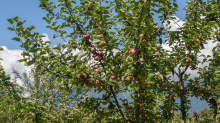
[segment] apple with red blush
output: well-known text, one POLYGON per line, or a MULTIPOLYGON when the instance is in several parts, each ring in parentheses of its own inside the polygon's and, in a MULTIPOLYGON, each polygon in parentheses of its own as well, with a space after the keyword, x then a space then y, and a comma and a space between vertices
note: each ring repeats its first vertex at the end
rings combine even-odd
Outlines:
POLYGON ((131 48, 129 51, 130 56, 137 56, 138 52, 137 51, 135 48, 131 48))
POLYGON ((88 41, 90 38, 90 37, 89 33, 84 33, 83 36, 84 40, 88 41))
POLYGON ((91 80, 87 80, 85 83, 87 87, 92 87, 93 84, 91 80))
POLYGON ((90 50, 91 53, 96 53, 96 48, 95 47, 91 47, 90 50))
POLYGON ((130 105, 126 105, 125 108, 126 110, 130 110, 131 108, 131 106, 130 105))

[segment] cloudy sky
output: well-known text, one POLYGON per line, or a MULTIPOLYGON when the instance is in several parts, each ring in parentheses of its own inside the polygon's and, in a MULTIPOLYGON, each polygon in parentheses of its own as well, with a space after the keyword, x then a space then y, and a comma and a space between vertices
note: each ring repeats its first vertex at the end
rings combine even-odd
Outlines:
MULTIPOLYGON (((12 69, 10 68, 14 67, 19 73, 23 73, 25 69, 26 70, 30 70, 30 68, 25 67, 22 63, 18 63, 17 60, 22 59, 21 52, 25 50, 19 47, 20 43, 12 40, 11 39, 16 36, 15 33, 7 29, 7 28, 11 26, 7 21, 8 18, 12 18, 16 16, 17 16, 22 20, 26 20, 26 22, 23 26, 27 27, 31 25, 35 25, 36 29, 34 31, 47 36, 42 39, 46 41, 50 40, 52 44, 50 45, 53 46, 58 44, 56 43, 61 43, 61 44, 65 43, 60 39, 58 38, 54 40, 52 37, 53 37, 54 32, 49 29, 45 28, 48 24, 42 19, 45 15, 47 13, 43 10, 39 8, 39 1, 35 0, 34 1, 28 0, 3 0, 5 1, 1 1, 0 8, 1 11, 5 11, 0 13, 0 18, 1 16, 0 23, 0 46, 4 48, 4 51, 0 52, 0 57, 4 59, 1 63, 4 68, 6 72, 6 74, 10 74, 11 76, 12 69)), ((175 15, 179 21, 178 24, 181 26, 184 22, 185 12, 183 9, 186 4, 187 0, 178 0, 177 4, 179 5, 179 10, 175 15)), ((217 44, 213 44, 209 43, 210 44, 205 44, 206 49, 202 50, 202 53, 212 55, 212 48, 217 44)), ((171 21, 172 26, 171 30, 176 30, 178 27, 175 23, 171 21)), ((196 72, 191 72, 193 71, 188 70, 187 73, 194 73, 190 76, 192 77, 196 76, 196 72)), ((163 45, 164 48, 168 50, 170 49, 168 45, 163 45)), ((160 26, 160 20, 156 18, 155 22, 159 24, 160 26)), ((22 82, 18 80, 17 84, 22 85, 22 82)), ((56 4, 56 0, 54 0, 55 2, 56 4)))

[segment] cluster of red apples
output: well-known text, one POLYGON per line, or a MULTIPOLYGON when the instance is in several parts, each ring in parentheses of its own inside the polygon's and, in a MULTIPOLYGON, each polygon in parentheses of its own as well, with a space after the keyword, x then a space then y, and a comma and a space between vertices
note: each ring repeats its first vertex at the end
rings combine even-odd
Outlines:
MULTIPOLYGON (((97 61, 98 60, 104 56, 104 53, 101 51, 100 50, 97 54, 96 49, 95 47, 91 47, 90 50, 91 53, 95 54, 94 59, 95 60, 97 61)), ((85 40, 84 44, 87 45, 91 45, 91 42, 89 42, 90 37, 89 33, 85 33, 83 36, 84 40, 85 40)), ((106 46, 106 41, 104 40, 103 39, 100 43, 101 46, 106 46)))

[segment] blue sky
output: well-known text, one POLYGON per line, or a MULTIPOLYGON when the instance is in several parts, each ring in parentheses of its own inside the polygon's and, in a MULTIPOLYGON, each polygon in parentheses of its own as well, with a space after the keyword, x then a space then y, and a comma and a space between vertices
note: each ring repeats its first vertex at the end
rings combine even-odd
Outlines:
MULTIPOLYGON (((48 24, 42 19, 46 14, 48 12, 43 12, 45 11, 38 7, 40 2, 37 0, 2 0, 0 6, 0 11, 1 9, 0 18, 0 46, 6 46, 8 50, 7 51, 3 53, 4 58, 3 59, 8 63, 13 64, 18 67, 20 64, 16 63, 16 61, 8 60, 8 62, 6 58, 8 57, 7 53, 9 54, 13 52, 14 53, 11 57, 10 59, 17 59, 21 58, 18 56, 21 52, 22 48, 19 47, 20 43, 12 40, 11 39, 16 36, 15 33, 7 29, 7 28, 11 26, 7 21, 7 19, 17 16, 22 20, 26 20, 26 22, 23 26, 27 27, 31 25, 35 25, 36 29, 35 28, 34 32, 38 32, 41 34, 46 33, 51 41, 51 45, 55 45, 58 43, 63 43, 63 41, 59 39, 54 40, 52 37, 54 33, 54 32, 47 28, 46 27, 48 24)), ((180 20, 184 20, 185 16, 185 10, 183 10, 188 0, 177 0, 178 2, 177 3, 179 7, 179 10, 175 16, 177 16, 180 20)), ((12 66, 10 66, 5 63, 2 64, 7 73, 9 73, 11 68, 10 67, 12 66)), ((20 73, 21 72, 24 71, 20 69, 27 68, 25 67, 20 67, 16 69, 18 69, 20 73)), ((156 19, 156 23, 160 24, 160 20, 156 19)), ((206 105, 204 102, 203 107, 207 106, 207 102, 206 105)))
MULTIPOLYGON (((0 6, 0 10, 2 11, 0 14, 1 19, 0 20, 0 38, 1 36, 0 42, 0 46, 7 46, 8 49, 20 49, 22 50, 19 45, 21 44, 17 42, 11 40, 15 35, 16 37, 15 33, 7 29, 7 28, 11 26, 7 21, 8 18, 12 18, 16 16, 17 16, 21 19, 19 20, 26 20, 25 24, 25 27, 27 27, 31 25, 35 25, 36 29, 33 31, 38 32, 41 34, 45 33, 48 34, 50 39, 52 43, 51 45, 55 45, 58 43, 63 43, 60 39, 53 40, 52 37, 54 33, 54 32, 47 28, 46 27, 48 24, 42 19, 46 14, 46 12, 40 8, 39 7, 39 3, 41 3, 37 0, 2 0, 0 6)), ((179 10, 176 15, 178 17, 182 20, 184 20, 185 12, 186 11, 182 10, 186 4, 187 0, 176 0, 178 1, 177 3, 179 6, 179 10)), ((156 20, 157 23, 160 23, 159 20, 156 20)), ((55 1, 57 0, 52 0, 55 1)))

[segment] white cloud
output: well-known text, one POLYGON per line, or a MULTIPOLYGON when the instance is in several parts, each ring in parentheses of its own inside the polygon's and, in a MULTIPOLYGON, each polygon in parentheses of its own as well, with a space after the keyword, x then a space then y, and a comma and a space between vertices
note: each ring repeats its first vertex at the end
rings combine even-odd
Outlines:
MULTIPOLYGON (((18 49, 12 50, 7 49, 7 47, 6 46, 2 46, 2 47, 4 50, 0 52, 0 56, 3 60, 1 61, 1 65, 2 65, 6 73, 7 74, 8 74, 13 77, 15 76, 12 73, 12 66, 17 72, 18 70, 18 73, 22 74, 25 70, 30 71, 30 67, 28 67, 24 66, 24 63, 21 63, 17 62, 17 60, 22 59, 24 58, 21 55, 21 54, 23 51, 18 49)), ((22 85, 22 82, 18 80, 17 83, 18 85, 22 85)))

